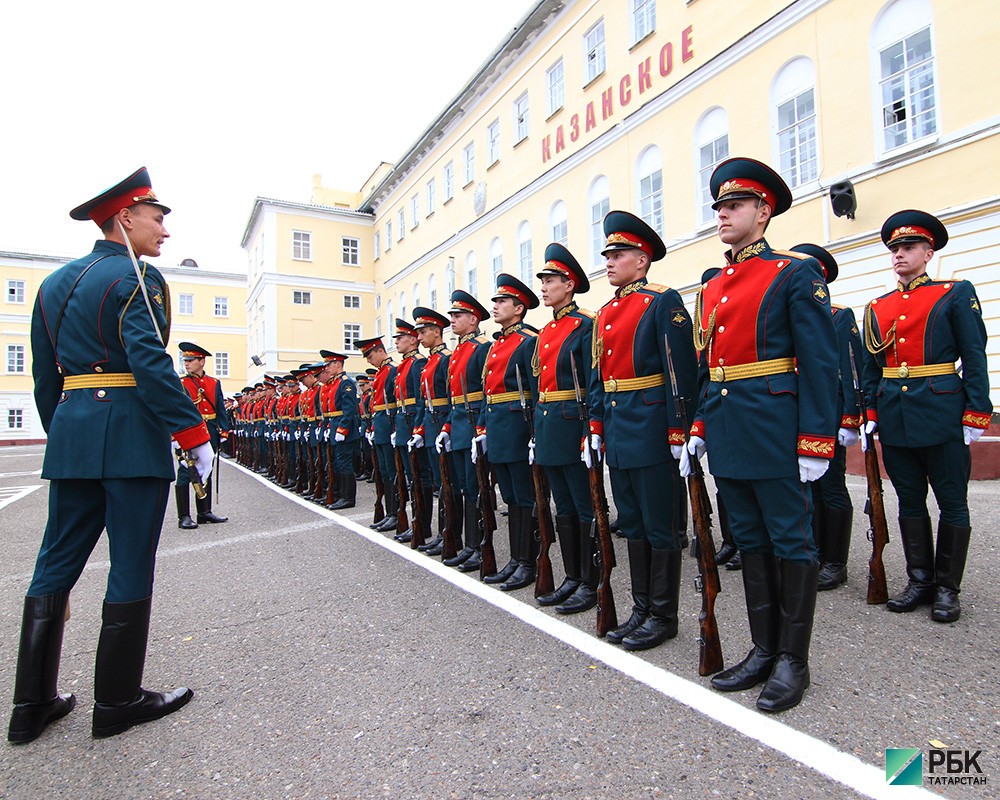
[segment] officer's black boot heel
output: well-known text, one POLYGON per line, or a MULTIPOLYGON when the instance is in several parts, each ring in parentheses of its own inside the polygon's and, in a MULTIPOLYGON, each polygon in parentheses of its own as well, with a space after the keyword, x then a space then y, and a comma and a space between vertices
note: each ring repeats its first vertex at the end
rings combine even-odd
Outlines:
POLYGON ((902 613, 911 612, 920 606, 931 604, 934 596, 934 551, 930 517, 908 518, 900 517, 899 522, 902 544, 905 557, 908 582, 903 592, 889 599, 887 603, 888 610, 902 613))

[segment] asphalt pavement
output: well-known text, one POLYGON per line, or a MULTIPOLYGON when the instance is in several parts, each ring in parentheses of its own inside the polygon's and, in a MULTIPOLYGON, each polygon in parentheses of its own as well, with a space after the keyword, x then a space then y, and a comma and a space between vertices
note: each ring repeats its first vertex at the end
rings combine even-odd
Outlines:
MULTIPOLYGON (((103 539, 72 594, 59 686, 78 695, 78 708, 28 746, 0 745, 0 798, 60 798, 808 798, 945 796, 959 798, 1000 797, 1000 669, 997 658, 999 482, 972 483, 970 491, 974 531, 958 623, 931 623, 927 610, 898 615, 864 602, 868 559, 863 479, 848 477, 856 512, 847 586, 819 595, 811 658, 812 684, 801 706, 772 718, 755 711, 756 691, 722 696, 698 675, 696 561, 684 558, 680 636, 655 650, 630 655, 594 637, 595 611, 568 617, 536 606, 531 588, 505 594, 367 529, 372 515, 372 486, 360 485, 357 507, 339 516, 290 495, 230 462, 222 461, 217 509, 231 521, 181 532, 171 502, 160 542, 145 686, 158 690, 186 684, 196 691, 192 703, 170 717, 101 741, 90 738, 94 655, 109 561, 103 539), (975 752, 986 784, 932 786, 929 764, 931 741, 975 752), (891 786, 885 780, 886 748, 921 748, 926 788, 891 786)), ((47 486, 39 477, 42 447, 0 448, 0 687, 11 697, 22 605, 46 517, 47 486)), ((739 660, 750 647, 740 575, 722 570, 717 612, 726 664, 739 660)), ((885 482, 891 541, 884 556, 892 594, 906 583, 891 487, 885 482)), ((620 620, 630 608, 626 543, 618 539, 613 585, 620 620)), ((505 517, 498 517, 497 558, 507 563, 505 517)), ((557 583, 562 579, 557 547, 552 548, 557 583)))

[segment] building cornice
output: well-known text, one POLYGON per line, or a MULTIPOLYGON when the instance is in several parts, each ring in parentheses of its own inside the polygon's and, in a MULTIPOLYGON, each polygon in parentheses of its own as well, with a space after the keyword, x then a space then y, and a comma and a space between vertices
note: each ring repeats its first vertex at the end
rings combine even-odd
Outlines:
POLYGON ((324 289, 329 290, 373 294, 376 290, 373 282, 339 280, 271 272, 263 272, 249 290, 247 300, 249 306, 265 289, 273 287, 285 287, 297 289, 324 289))
POLYGON ((250 242, 262 216, 266 209, 270 207, 284 211, 301 214, 313 215, 317 218, 327 219, 340 217, 344 220, 356 224, 371 223, 375 220, 373 214, 365 211, 336 207, 296 202, 257 196, 241 240, 241 246, 244 250, 248 249, 250 242))

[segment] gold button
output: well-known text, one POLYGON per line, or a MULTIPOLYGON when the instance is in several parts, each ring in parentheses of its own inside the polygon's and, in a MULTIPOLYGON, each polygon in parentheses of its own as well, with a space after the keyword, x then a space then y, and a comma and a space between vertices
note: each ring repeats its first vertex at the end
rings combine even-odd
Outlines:
POLYGON ((543 370, 547 370, 547 365, 543 365, 543 370))
POLYGON ((614 399, 611 404, 614 407, 616 407, 617 403, 614 399))
POLYGON ((67 394, 64 390, 61 394, 61 400, 65 400, 67 398, 67 394))
POLYGON ((95 369, 95 372, 99 373, 103 372, 103 371, 102 367, 98 366, 97 366, 93 369, 95 369))
POLYGON ((723 367, 717 367, 715 371, 716 380, 720 381, 724 380, 724 376, 725 372, 723 367))
POLYGON ((728 394, 728 389, 724 388, 721 391, 721 395, 723 396, 727 396, 728 394))
POLYGON ((612 303, 613 307, 618 307, 619 304, 618 301, 616 301, 612 303))
POLYGON ((546 343, 545 346, 546 349, 550 347, 550 344, 546 343))
POLYGON ((900 337, 898 341, 900 342, 898 343, 905 343, 906 340, 905 337, 900 337))
POLYGON ((720 358, 719 357, 718 362, 720 365, 724 365, 725 363, 725 362, 724 358, 720 358))
POLYGON ((719 331, 720 333, 725 331, 725 327, 724 325, 720 325, 718 329, 718 333, 719 331))
POLYGON ((543 410, 543 416, 547 415, 547 410, 543 410))
POLYGON ((611 324, 607 324, 605 327, 606 330, 611 330, 611 324))
POLYGON ((906 320, 906 315, 900 315, 899 319, 902 321, 906 320))
POLYGON ((57 365, 57 372, 62 375, 63 369, 61 365, 57 365))
POLYGON ((648 297, 647 296, 644 300, 644 301, 647 305, 650 301, 650 298, 648 297))
POLYGON ((899 368, 897 372, 899 378, 904 379, 908 378, 909 374, 908 368, 904 365, 899 368))
POLYGON ((902 296, 902 297, 904 300, 909 299, 909 294, 905 294, 905 292, 902 296))
POLYGON ((612 353, 612 350, 610 349, 607 350, 607 354, 609 357, 612 353))
POLYGON ((901 391, 906 392, 908 391, 908 386, 906 385, 904 385, 901 387, 901 391))
POLYGON ((728 296, 723 296, 720 302, 723 303, 729 302, 728 301, 728 296))
POLYGON ((101 389, 96 392, 97 397, 102 398, 106 396, 106 391, 103 389, 101 389))

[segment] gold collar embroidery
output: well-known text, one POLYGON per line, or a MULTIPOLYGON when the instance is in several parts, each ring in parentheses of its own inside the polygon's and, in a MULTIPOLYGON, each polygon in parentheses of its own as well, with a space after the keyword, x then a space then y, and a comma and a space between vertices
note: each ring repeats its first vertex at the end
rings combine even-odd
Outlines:
POLYGON ((556 322, 579 308, 578 305, 572 301, 570 303, 554 313, 553 318, 556 322))
POLYGON ((900 292, 912 290, 926 283, 931 282, 931 279, 925 272, 905 285, 901 282, 897 282, 897 288, 900 292))
POLYGON ((761 239, 756 242, 749 245, 741 250, 734 256, 731 255, 731 250, 727 255, 732 263, 740 263, 750 258, 755 257, 765 250, 768 246, 765 240, 761 239))
POLYGON ((645 287, 648 282, 646 278, 642 278, 618 289, 615 296, 620 299, 625 297, 645 287))

